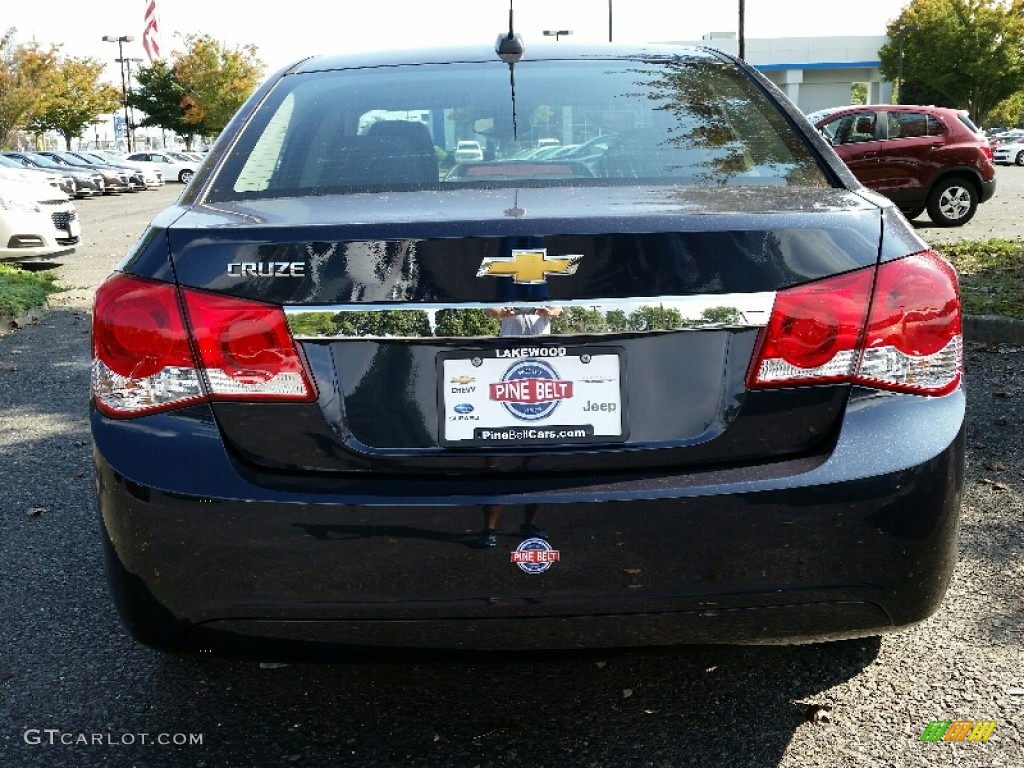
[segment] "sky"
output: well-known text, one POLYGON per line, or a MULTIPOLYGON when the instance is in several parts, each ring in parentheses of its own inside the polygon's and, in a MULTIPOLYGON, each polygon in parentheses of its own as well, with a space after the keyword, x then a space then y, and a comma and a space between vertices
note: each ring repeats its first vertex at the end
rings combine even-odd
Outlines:
MULTIPOLYGON (((232 0, 156 0, 164 55, 182 47, 180 35, 209 33, 228 49, 254 43, 268 75, 306 54, 453 43, 480 40, 490 45, 508 26, 508 0, 287 0, 273 3, 232 0)), ((544 30, 571 30, 573 41, 608 41, 609 4, 612 9, 612 33, 614 42, 694 41, 711 32, 736 32, 738 25, 738 0, 514 0, 516 31, 523 35, 528 50, 531 39, 541 39, 544 30)), ((104 35, 135 37, 124 49, 125 57, 147 59, 141 43, 146 0, 107 0, 90 10, 78 0, 8 1, 0 18, 0 36, 14 26, 14 43, 60 44, 63 55, 107 60, 109 80, 119 85, 116 44, 101 41, 104 35)), ((855 3, 830 4, 820 0, 745 0, 745 32, 747 39, 771 37, 806 37, 884 34, 887 21, 895 18, 911 0, 859 0, 855 3)))

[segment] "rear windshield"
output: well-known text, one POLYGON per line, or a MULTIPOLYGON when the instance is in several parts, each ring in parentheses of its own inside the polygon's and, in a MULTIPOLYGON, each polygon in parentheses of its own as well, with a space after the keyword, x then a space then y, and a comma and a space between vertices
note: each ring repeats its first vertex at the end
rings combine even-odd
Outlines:
POLYGON ((311 72, 284 77, 240 136, 206 199, 221 200, 467 187, 580 186, 618 184, 829 186, 812 150, 775 105, 743 71, 717 60, 666 59, 654 61, 521 61, 512 70, 500 61, 389 67, 311 72))

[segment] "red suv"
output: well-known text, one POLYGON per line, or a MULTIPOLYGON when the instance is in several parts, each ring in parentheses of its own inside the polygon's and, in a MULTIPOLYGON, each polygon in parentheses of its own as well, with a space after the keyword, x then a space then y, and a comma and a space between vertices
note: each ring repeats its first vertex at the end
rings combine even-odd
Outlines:
POLYGON ((833 108, 812 113, 807 117, 830 140, 839 156, 864 185, 891 198, 911 220, 927 209, 931 221, 940 226, 961 226, 975 215, 978 204, 991 198, 995 191, 995 169, 988 140, 972 122, 966 112, 950 108, 910 105, 862 105, 833 108))

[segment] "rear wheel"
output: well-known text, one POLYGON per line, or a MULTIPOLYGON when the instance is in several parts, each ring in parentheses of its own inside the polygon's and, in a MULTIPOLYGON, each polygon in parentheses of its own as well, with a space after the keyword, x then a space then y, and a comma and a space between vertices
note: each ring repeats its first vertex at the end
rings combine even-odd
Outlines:
POLYGON ((189 169, 185 169, 180 172, 178 178, 181 183, 186 184, 190 181, 193 175, 193 171, 189 169))
POLYGON ((928 198, 927 209, 930 217, 935 224, 946 227, 963 225, 972 219, 977 209, 978 203, 978 194, 970 182, 962 178, 948 178, 939 181, 932 190, 928 198))
POLYGON ((1024 166, 1024 150, 1017 152, 1014 160, 1015 164, 1019 166, 1024 166))

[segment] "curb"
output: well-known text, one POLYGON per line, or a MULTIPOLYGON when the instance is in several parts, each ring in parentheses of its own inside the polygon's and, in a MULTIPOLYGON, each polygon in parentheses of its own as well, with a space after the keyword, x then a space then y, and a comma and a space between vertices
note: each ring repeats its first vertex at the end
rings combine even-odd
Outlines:
POLYGON ((41 318, 46 309, 45 307, 41 307, 27 310, 13 317, 4 316, 3 322, 0 325, 0 336, 16 331, 28 325, 37 323, 41 318))
POLYGON ((966 315, 963 319, 963 333, 966 341, 974 341, 988 343, 1001 343, 1019 345, 1024 345, 1024 321, 1000 316, 983 315, 979 316, 966 315))

